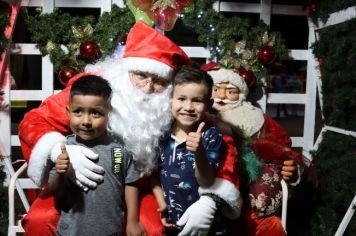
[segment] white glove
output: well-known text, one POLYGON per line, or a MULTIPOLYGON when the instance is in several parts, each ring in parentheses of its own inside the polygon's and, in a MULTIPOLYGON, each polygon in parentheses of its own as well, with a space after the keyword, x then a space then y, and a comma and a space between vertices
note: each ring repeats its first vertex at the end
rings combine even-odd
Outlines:
POLYGON ((183 230, 177 236, 203 236, 208 234, 209 230, 214 219, 215 213, 217 209, 216 204, 214 200, 208 196, 201 196, 200 199, 193 204, 187 209, 179 220, 176 224, 179 226, 184 226, 183 230))
MULTIPOLYGON (((98 158, 98 154, 95 153, 91 150, 85 147, 77 145, 66 145, 66 150, 68 154, 72 170, 68 170, 71 181, 86 191, 88 190, 88 187, 93 188, 97 187, 97 183, 103 181, 104 169, 100 166, 94 163, 92 160, 96 160, 98 158)), ((61 149, 60 147, 61 143, 56 143, 52 149, 51 154, 51 160, 55 163, 58 157, 61 153, 61 149)))

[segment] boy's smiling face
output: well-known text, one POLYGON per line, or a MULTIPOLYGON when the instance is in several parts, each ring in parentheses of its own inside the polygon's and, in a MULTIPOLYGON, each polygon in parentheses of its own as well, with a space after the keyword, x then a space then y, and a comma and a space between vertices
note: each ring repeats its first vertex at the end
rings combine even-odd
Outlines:
POLYGON ((208 89, 204 83, 187 83, 175 85, 173 93, 172 104, 172 114, 175 119, 176 127, 182 129, 187 132, 191 131, 203 120, 205 113, 211 106, 211 100, 208 94, 208 89))
POLYGON ((110 105, 105 101, 103 97, 91 95, 74 95, 67 107, 67 111, 69 118, 71 130, 78 136, 83 140, 90 141, 99 138, 105 134, 107 128, 108 118, 108 114, 110 110, 110 105))

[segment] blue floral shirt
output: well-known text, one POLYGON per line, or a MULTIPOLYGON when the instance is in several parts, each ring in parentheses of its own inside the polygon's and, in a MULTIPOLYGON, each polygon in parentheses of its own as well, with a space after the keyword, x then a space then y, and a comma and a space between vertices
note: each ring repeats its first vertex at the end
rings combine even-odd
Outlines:
MULTIPOLYGON (((160 178, 165 197, 168 207, 168 215, 171 223, 176 223, 189 206, 199 199, 199 195, 198 191, 199 185, 195 177, 195 154, 194 154, 186 149, 186 140, 178 140, 171 132, 164 141, 163 144, 163 151, 161 155, 160 162, 161 171, 160 172, 160 178)), ((211 166, 216 170, 219 163, 219 154, 222 141, 222 135, 219 129, 213 126, 205 127, 205 130, 202 135, 202 143, 206 151, 207 157, 211 166)))

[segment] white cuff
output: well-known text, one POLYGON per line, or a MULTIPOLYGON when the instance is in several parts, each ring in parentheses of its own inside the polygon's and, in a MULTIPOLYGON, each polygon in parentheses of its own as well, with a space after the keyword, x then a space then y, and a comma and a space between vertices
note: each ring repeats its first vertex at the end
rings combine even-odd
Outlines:
POLYGON ((226 209, 227 208, 222 208, 224 216, 231 219, 234 219, 240 216, 242 204, 242 199, 239 190, 231 182, 221 178, 216 178, 213 184, 213 185, 208 188, 205 188, 199 187, 199 193, 200 195, 204 194, 209 193, 219 196, 222 199, 227 203, 229 207, 226 209))
POLYGON ((51 150, 55 144, 61 142, 65 142, 66 138, 58 132, 50 132, 43 135, 37 142, 32 150, 29 161, 27 172, 28 175, 37 185, 42 186, 46 183, 48 174, 47 172, 51 150))
POLYGON ((301 168, 299 164, 297 164, 297 176, 298 174, 297 178, 298 177, 296 181, 294 182, 287 182, 288 184, 295 187, 296 186, 300 183, 301 179, 301 168))

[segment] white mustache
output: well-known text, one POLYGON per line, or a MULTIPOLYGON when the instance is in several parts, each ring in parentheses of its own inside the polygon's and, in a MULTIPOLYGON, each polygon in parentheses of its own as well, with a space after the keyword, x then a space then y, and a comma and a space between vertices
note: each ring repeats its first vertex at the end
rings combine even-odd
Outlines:
POLYGON ((217 103, 222 102, 226 104, 234 104, 238 103, 239 100, 233 101, 232 101, 228 99, 226 99, 214 98, 214 103, 217 103))

